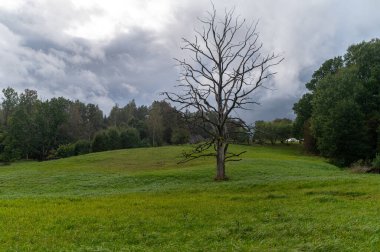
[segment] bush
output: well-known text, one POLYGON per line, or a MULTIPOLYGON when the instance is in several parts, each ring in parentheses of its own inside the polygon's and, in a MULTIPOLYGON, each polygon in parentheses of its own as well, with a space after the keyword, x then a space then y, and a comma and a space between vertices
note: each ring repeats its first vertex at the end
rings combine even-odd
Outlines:
POLYGON ((143 138, 145 139, 140 140, 139 146, 137 147, 151 147, 151 144, 148 138, 143 138))
POLYGON ((108 134, 104 131, 100 131, 102 132, 99 132, 95 135, 93 140, 92 143, 92 150, 93 152, 97 152, 109 150, 109 141, 108 134))
POLYGON ((75 144, 75 155, 81 155, 90 153, 91 149, 91 142, 87 140, 78 140, 75 144))
POLYGON ((0 156, 0 161, 7 164, 8 163, 12 162, 21 158, 21 153, 17 148, 13 148, 10 146, 5 146, 5 147, 1 153, 0 156))
POLYGON ((55 149, 51 149, 51 151, 50 149, 46 158, 46 160, 50 160, 59 159, 59 157, 57 155, 57 150, 55 149))
POLYGON ((119 131, 115 128, 109 128, 106 132, 108 136, 108 149, 106 150, 113 150, 120 149, 121 147, 120 140, 120 136, 119 131))
POLYGON ((57 157, 62 158, 73 156, 75 155, 75 144, 63 144, 65 145, 61 145, 57 148, 56 155, 57 157))
POLYGON ((182 129, 175 129, 172 134, 171 138, 171 142, 174 144, 184 144, 189 142, 189 138, 190 136, 188 130, 182 129))
POLYGON ((127 128, 129 129, 122 130, 120 134, 120 138, 121 148, 130 148, 139 147, 141 142, 138 130, 134 128, 127 128))

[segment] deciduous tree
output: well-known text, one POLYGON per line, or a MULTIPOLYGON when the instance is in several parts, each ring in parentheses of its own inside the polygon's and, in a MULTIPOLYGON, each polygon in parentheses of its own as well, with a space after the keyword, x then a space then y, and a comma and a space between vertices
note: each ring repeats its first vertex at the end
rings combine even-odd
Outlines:
POLYGON ((196 117, 200 127, 207 132, 208 140, 195 148, 192 152, 185 153, 185 161, 205 156, 216 156, 216 180, 226 180, 225 165, 226 161, 240 160, 241 153, 233 153, 228 151, 229 135, 227 128, 228 121, 243 121, 233 113, 240 109, 247 109, 248 105, 256 103, 250 95, 263 85, 264 81, 274 74, 270 69, 281 62, 282 58, 273 53, 266 54, 262 52, 262 45, 259 41, 259 35, 257 31, 258 22, 250 24, 236 16, 233 10, 226 12, 222 18, 218 17, 215 8, 204 18, 200 18, 203 29, 197 31, 193 41, 183 38, 183 50, 189 53, 189 59, 176 59, 182 70, 178 87, 181 89, 177 92, 165 92, 166 97, 172 102, 179 104, 179 109, 184 112, 188 110, 197 112, 190 114, 196 117))

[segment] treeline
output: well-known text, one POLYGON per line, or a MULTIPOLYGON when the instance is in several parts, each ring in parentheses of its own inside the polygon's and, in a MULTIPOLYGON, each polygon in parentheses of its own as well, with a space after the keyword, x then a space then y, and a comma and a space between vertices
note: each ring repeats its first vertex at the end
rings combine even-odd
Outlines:
POLYGON ((137 107, 134 101, 129 102, 125 107, 114 106, 108 117, 104 115, 97 105, 84 103, 79 101, 72 101, 61 97, 48 100, 39 99, 36 91, 26 89, 23 93, 19 94, 13 89, 9 87, 3 90, 3 98, 0 111, 1 134, 0 157, 4 162, 19 159, 32 159, 43 160, 99 151, 145 146, 157 146, 165 144, 178 144, 188 142, 190 134, 183 117, 178 111, 165 101, 153 102, 151 106, 143 106, 137 107))
POLYGON ((8 161, 23 158, 45 160, 61 144, 72 142, 82 139, 89 140, 99 130, 104 127, 103 113, 95 104, 85 104, 78 101, 73 102, 63 98, 54 98, 50 100, 43 101, 38 98, 36 91, 26 89, 23 93, 19 94, 12 88, 3 89, 3 99, 0 112, 1 124, 1 135, 0 139, 1 145, 0 152, 0 156, 3 161, 8 161))
POLYGON ((295 123, 296 131, 301 138, 303 136, 306 149, 329 158, 336 164, 346 166, 358 160, 370 160, 375 158, 376 153, 380 153, 380 39, 375 39, 368 42, 363 42, 349 47, 345 55, 327 60, 313 75, 311 81, 305 84, 309 92, 302 97, 294 106, 294 110, 297 116, 295 123))
POLYGON ((255 143, 263 144, 264 143, 269 142, 273 145, 277 142, 285 143, 285 141, 293 136, 293 121, 284 117, 283 119, 276 119, 272 121, 256 121, 253 130, 253 139, 255 143))
MULTIPOLYGON (((3 90, 3 96, 0 111, 0 160, 6 162, 19 159, 27 159, 46 160, 94 152, 127 148, 181 144, 201 141, 207 137, 207 133, 199 129, 196 122, 187 121, 186 116, 168 103, 164 101, 155 101, 149 106, 137 106, 133 100, 123 107, 115 105, 106 117, 96 104, 86 104, 80 101, 72 101, 61 97, 48 100, 40 100, 36 91, 27 89, 19 94, 13 89, 9 87, 3 90)), ((234 123, 229 125, 232 138, 235 142, 247 142, 248 136, 245 130, 234 123)))

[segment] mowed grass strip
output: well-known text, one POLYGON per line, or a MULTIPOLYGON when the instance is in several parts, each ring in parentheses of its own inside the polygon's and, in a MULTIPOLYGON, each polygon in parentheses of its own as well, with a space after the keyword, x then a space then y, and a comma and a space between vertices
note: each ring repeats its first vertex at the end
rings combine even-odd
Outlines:
POLYGON ((0 168, 0 250, 9 251, 290 251, 380 251, 380 176, 373 174, 353 174, 330 165, 320 158, 302 155, 298 146, 232 146, 236 150, 248 150, 242 161, 228 164, 227 170, 230 180, 226 182, 214 182, 214 159, 201 159, 177 166, 182 150, 190 147, 169 147, 125 150, 99 153, 40 163, 36 162, 22 162, 0 168))

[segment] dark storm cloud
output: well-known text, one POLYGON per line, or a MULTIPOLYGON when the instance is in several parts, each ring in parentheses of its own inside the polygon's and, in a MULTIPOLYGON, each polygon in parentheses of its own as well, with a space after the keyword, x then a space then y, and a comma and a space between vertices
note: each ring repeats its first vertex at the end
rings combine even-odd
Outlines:
POLYGON ((156 37, 156 34, 150 31, 138 29, 134 29, 127 34, 121 34, 107 44, 104 48, 104 52, 106 63, 99 66, 98 70, 102 77, 108 79, 109 83, 110 96, 116 100, 125 102, 126 98, 134 98, 139 101, 145 103, 150 103, 154 99, 158 99, 157 95, 160 90, 164 90, 169 84, 175 84, 176 74, 174 67, 174 62, 171 57, 167 47, 159 42, 159 38, 156 37))
POLYGON ((327 59, 343 54, 349 45, 379 36, 380 29, 376 25, 380 23, 380 16, 376 13, 380 6, 380 2, 375 0, 351 1, 328 0, 308 1, 291 0, 287 1, 270 0, 266 1, 251 1, 245 0, 236 5, 236 11, 246 17, 260 19, 259 26, 260 36, 265 48, 282 54, 286 59, 275 69, 278 73, 274 79, 274 91, 264 90, 257 99, 261 106, 253 108, 252 112, 246 113, 245 118, 251 121, 259 119, 273 119, 277 117, 293 117, 291 107, 306 91, 304 84, 309 81, 313 72, 327 59))
POLYGON ((164 44, 161 43, 154 32, 137 28, 131 30, 127 33, 118 33, 112 40, 97 42, 72 37, 62 32, 65 27, 60 21, 55 25, 50 23, 50 26, 60 28, 56 30, 47 28, 45 22, 55 22, 52 20, 47 20, 37 15, 32 15, 29 8, 23 11, 13 12, 0 11, 0 33, 4 42, 0 44, 0 65, 1 87, 11 86, 20 91, 26 88, 36 89, 43 98, 49 98, 53 96, 61 96, 99 104, 107 112, 116 103, 123 105, 133 98, 140 104, 150 104, 153 99, 158 99, 157 92, 164 90, 168 82, 175 83, 176 74, 171 59, 164 44), (25 14, 24 18, 19 17, 25 14), (33 24, 30 28, 29 23, 33 24))
MULTIPOLYGON (((112 36, 99 41, 74 37, 66 33, 67 29, 80 26, 91 19, 94 15, 103 15, 100 8, 82 9, 74 8, 70 1, 58 1, 39 2, 27 1, 17 10, 0 10, 0 88, 11 86, 20 91, 26 88, 36 89, 43 98, 61 96, 98 104, 107 113, 114 104, 124 105, 133 98, 139 104, 149 104, 154 100, 161 99, 158 93, 164 90, 171 90, 178 76, 173 57, 183 57, 179 51, 181 37, 193 38, 193 27, 197 25, 197 17, 204 15, 210 4, 208 0, 197 0, 176 2, 171 8, 173 14, 168 25, 159 31, 136 25, 128 28, 126 32, 116 30, 112 36)), ((227 8, 236 7, 235 12, 252 21, 260 19, 258 30, 266 51, 275 51, 285 57, 285 61, 275 69, 278 73, 269 85, 273 90, 263 89, 253 97, 261 106, 254 106, 252 111, 238 112, 249 122, 261 119, 269 120, 278 117, 293 117, 291 107, 305 91, 304 84, 321 63, 332 57, 343 54, 346 48, 351 44, 379 36, 380 16, 376 13, 380 6, 380 2, 374 0, 354 1, 323 0, 315 1, 272 1, 232 1, 222 0, 217 2, 216 7, 221 14, 227 8)))
POLYGON ((42 97, 47 98, 54 96, 63 96, 75 99, 85 99, 90 102, 100 101, 104 103, 104 99, 97 99, 97 94, 106 95, 103 85, 97 81, 96 75, 87 69, 82 68, 83 63, 90 62, 97 59, 102 54, 96 46, 82 40, 69 37, 63 31, 70 26, 72 20, 78 15, 85 19, 86 15, 81 11, 76 11, 68 4, 63 1, 54 1, 55 4, 47 2, 42 5, 28 2, 16 11, 10 11, 0 10, 0 31, 3 41, 0 45, 0 77, 1 87, 12 86, 18 91, 28 88, 37 90, 42 97))
POLYGON ((247 120, 247 122, 251 123, 257 120, 263 120, 267 121, 272 120, 276 118, 288 118, 293 119, 294 117, 292 110, 293 105, 299 98, 288 96, 282 96, 284 97, 279 96, 274 99, 266 100, 262 103, 257 105, 253 105, 249 111, 242 111, 238 112, 238 115, 244 118, 252 118, 255 120, 247 120))

